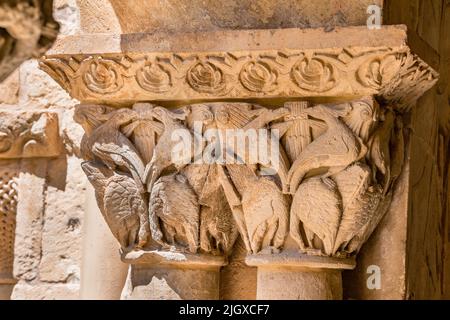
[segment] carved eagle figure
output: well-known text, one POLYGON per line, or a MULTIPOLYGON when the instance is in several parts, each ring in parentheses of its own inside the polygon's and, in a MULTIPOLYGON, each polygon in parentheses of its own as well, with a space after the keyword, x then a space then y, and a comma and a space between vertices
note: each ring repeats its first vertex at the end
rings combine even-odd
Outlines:
POLYGON ((297 191, 294 196, 291 207, 290 226, 290 235, 297 243, 301 250, 305 252, 317 247, 314 241, 314 236, 316 236, 323 242, 323 253, 327 255, 332 254, 335 241, 342 213, 342 202, 336 185, 330 178, 314 177, 307 180, 299 186, 297 191), (305 237, 302 236, 302 228, 305 233, 305 237))
MULTIPOLYGON (((147 185, 148 192, 151 192, 154 183, 158 179, 165 169, 169 169, 172 165, 178 171, 184 167, 189 163, 189 159, 178 159, 178 162, 174 162, 172 155, 172 151, 174 150, 174 146, 179 142, 173 140, 173 133, 177 131, 180 133, 186 133, 190 134, 186 127, 179 120, 184 120, 189 113, 189 109, 185 108, 180 112, 176 113, 161 107, 154 107, 152 114, 154 118, 155 118, 163 124, 163 130, 153 151, 152 157, 149 163, 146 165, 144 175, 144 181, 147 185)), ((185 153, 189 156, 189 152, 185 153)))
POLYGON ((146 200, 140 192, 131 176, 125 173, 113 171, 101 163, 97 163, 90 161, 82 163, 82 168, 95 190, 96 199, 100 210, 104 218, 112 233, 119 242, 122 247, 130 250, 136 247, 142 247, 147 243, 148 231, 147 207, 146 200))
POLYGON ((167 242, 165 242, 161 239, 153 239, 164 245, 169 244, 175 246, 179 244, 187 247, 191 253, 196 253, 199 246, 199 218, 200 208, 198 202, 197 196, 188 182, 187 178, 181 174, 176 173, 160 177, 155 183, 151 191, 149 206, 150 212, 160 219, 160 225, 167 242))
MULTIPOLYGON (((83 142, 82 147, 82 153, 86 160, 99 160, 112 170, 116 170, 117 167, 120 170, 126 170, 130 172, 138 187, 142 192, 144 191, 142 178, 144 173, 144 165, 138 152, 131 142, 120 130, 121 126, 127 124, 136 119, 136 113, 128 109, 120 109, 111 113, 106 121, 93 129, 91 133, 86 132, 86 138, 83 142)), ((80 113, 86 110, 80 109, 74 120, 82 119, 80 113)))
POLYGON ((378 222, 379 206, 382 196, 382 191, 380 186, 371 186, 371 170, 367 165, 360 163, 356 163, 345 170, 335 175, 334 180, 338 186, 339 192, 342 197, 343 209, 342 217, 333 250, 333 255, 339 251, 344 251, 348 253, 352 253, 356 236, 364 234, 367 230, 374 229, 378 222), (374 224, 373 229, 370 227, 374 224), (350 242, 353 245, 349 246, 350 242))
POLYGON ((337 118, 348 113, 350 109, 342 110, 335 109, 322 105, 318 105, 311 108, 308 108, 303 111, 308 115, 324 121, 328 127, 326 131, 311 143, 307 145, 292 165, 288 173, 289 190, 291 194, 294 194, 307 173, 314 169, 324 168, 329 167, 326 177, 341 171, 354 162, 364 157, 367 152, 367 149, 360 138, 355 135, 350 128, 337 118))
POLYGON ((242 237, 246 246, 248 252, 257 253, 263 250, 277 250, 281 249, 288 233, 289 222, 289 202, 276 183, 267 177, 258 177, 247 165, 227 165, 228 175, 225 171, 223 167, 218 167, 219 171, 219 178, 232 211, 242 237))

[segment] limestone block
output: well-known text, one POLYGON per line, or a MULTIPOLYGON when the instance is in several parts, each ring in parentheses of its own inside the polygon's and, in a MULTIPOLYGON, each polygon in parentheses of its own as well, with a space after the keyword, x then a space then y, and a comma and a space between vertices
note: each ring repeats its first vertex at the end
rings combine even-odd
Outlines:
POLYGON ((45 282, 79 283, 80 275, 81 253, 82 222, 84 213, 84 199, 86 180, 80 166, 80 159, 73 157, 67 157, 67 160, 63 159, 56 159, 48 163, 48 176, 47 183, 45 217, 42 232, 42 257, 39 268, 40 281, 45 282))
POLYGON ((379 95, 381 100, 408 108, 425 91, 436 82, 437 75, 406 47, 406 32, 402 26, 386 26, 378 30, 367 31, 367 27, 353 27, 337 28, 332 32, 316 29, 228 30, 178 34, 164 33, 88 35, 62 37, 39 65, 76 99, 88 103, 103 103, 127 105, 131 101, 142 100, 170 101, 265 98, 296 98, 317 97, 323 99, 330 99, 338 97, 359 97, 363 95, 379 95), (417 78, 411 78, 412 74, 421 75, 417 78))
POLYGON ((331 29, 336 26, 351 25, 365 25, 368 17, 367 6, 374 4, 383 7, 383 0, 317 0, 312 2, 307 0, 286 0, 282 1, 270 0, 259 1, 245 0, 230 0, 225 2, 220 0, 210 0, 206 1, 196 0, 167 0, 162 2, 142 0, 123 1, 119 0, 79 0, 83 31, 87 33, 107 33, 113 31, 125 33, 162 31, 169 32, 193 32, 224 29, 242 29, 308 28, 323 27, 331 29))
POLYGON ((12 297, 13 300, 74 300, 78 299, 79 289, 79 284, 65 284, 53 283, 47 284, 43 283, 34 285, 23 282, 19 282, 19 283, 15 285, 12 297))
POLYGON ((42 248, 41 244, 42 236, 42 230, 45 202, 44 203, 45 179, 47 172, 47 162, 43 159, 34 159, 26 160, 22 161, 18 183, 18 201, 17 210, 16 233, 14 253, 14 277, 29 281, 37 278, 41 256, 42 248))

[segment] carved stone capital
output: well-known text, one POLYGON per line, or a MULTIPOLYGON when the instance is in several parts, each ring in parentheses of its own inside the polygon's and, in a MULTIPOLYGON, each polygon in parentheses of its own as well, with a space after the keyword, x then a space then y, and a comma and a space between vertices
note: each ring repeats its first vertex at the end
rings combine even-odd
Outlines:
POLYGON ((61 145, 58 128, 58 117, 57 113, 45 111, 18 111, 0 110, 0 159, 26 158, 49 157, 53 157, 58 156, 61 152, 61 145))
POLYGON ((75 120, 84 127, 86 132, 81 147, 83 157, 87 160, 82 166, 95 189, 99 207, 112 231, 125 250, 163 250, 228 256, 239 233, 250 254, 277 253, 287 249, 294 249, 303 254, 322 257, 347 258, 355 255, 374 230, 389 207, 394 184, 402 169, 404 158, 404 136, 401 116, 389 106, 380 106, 372 96, 339 104, 313 105, 305 101, 287 102, 282 107, 271 109, 250 103, 216 102, 188 105, 172 110, 148 103, 136 103, 132 109, 115 109, 100 105, 79 105, 75 113, 75 120), (288 237, 296 244, 296 248, 286 248, 285 242, 288 237))
MULTIPOLYGON (((225 263, 238 237, 242 238, 248 253, 247 264, 258 266, 258 290, 278 278, 279 292, 291 292, 285 298, 340 298, 342 294, 340 270, 354 268, 354 258, 384 216, 391 202, 394 185, 402 170, 405 156, 403 116, 421 95, 437 81, 437 73, 411 52, 407 46, 405 29, 400 26, 387 26, 369 32, 365 27, 339 28, 335 31, 287 29, 273 30, 222 31, 190 34, 163 34, 89 35, 62 38, 41 62, 41 66, 73 96, 84 103, 76 108, 74 119, 86 130, 80 149, 85 161, 82 167, 94 187, 99 208, 133 268, 129 279, 131 296, 138 285, 136 278, 149 282, 162 266, 175 272, 164 279, 169 282, 183 276, 181 271, 194 265, 199 271, 205 262, 215 269, 213 273, 192 274, 206 279, 212 286, 218 275, 218 262, 225 263), (284 290, 281 285, 293 282, 296 290, 284 290)), ((207 292, 206 298, 216 297, 217 289, 207 292)), ((274 298, 258 292, 258 298, 274 298)))

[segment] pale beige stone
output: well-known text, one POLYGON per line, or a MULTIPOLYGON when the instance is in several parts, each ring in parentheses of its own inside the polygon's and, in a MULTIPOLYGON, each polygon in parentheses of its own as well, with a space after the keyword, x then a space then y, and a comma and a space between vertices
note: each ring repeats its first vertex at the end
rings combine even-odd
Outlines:
POLYGON ((116 0, 79 0, 83 31, 87 33, 108 33, 112 31, 118 31, 123 33, 146 32, 161 30, 168 32, 195 32, 209 30, 232 29, 268 29, 296 27, 297 28, 307 28, 324 27, 331 31, 335 26, 354 25, 365 25, 367 18, 367 6, 373 4, 383 7, 383 0, 317 0, 312 2, 307 0, 286 0, 282 1, 270 0, 253 1, 249 0, 230 0, 225 2, 220 0, 168 0, 162 1, 130 0, 126 1, 116 0))
POLYGON ((17 216, 14 255, 14 276, 19 279, 30 281, 37 278, 41 256, 42 244, 41 245, 44 208, 45 177, 47 172, 47 164, 45 159, 38 160, 34 159, 32 160, 23 160, 21 166, 21 171, 18 182, 18 197, 17 216))
POLYGON ((53 283, 33 285, 24 283, 19 283, 14 287, 14 291, 12 297, 13 300, 74 300, 78 299, 79 289, 79 284, 65 284, 53 283))
POLYGON ((109 230, 107 225, 100 213, 95 198, 93 186, 86 185, 86 200, 84 210, 82 242, 83 241, 82 247, 83 253, 81 268, 80 299, 89 300, 96 300, 100 299, 111 300, 116 300, 120 299, 122 290, 124 286, 129 266, 121 261, 119 251, 119 245, 109 230))
POLYGON ((331 33, 320 29, 297 29, 226 31, 176 34, 154 33, 150 34, 102 35, 84 35, 61 38, 55 46, 41 62, 41 67, 75 98, 83 102, 125 104, 137 99, 166 101, 205 100, 233 98, 297 98, 312 97, 331 98, 340 96, 357 98, 363 95, 381 95, 380 99, 403 108, 408 108, 419 96, 436 82, 437 74, 416 56, 412 54, 407 46, 405 29, 400 26, 390 26, 368 32, 366 27, 353 27, 339 28, 331 33), (419 77, 413 80, 408 76, 415 72, 419 77))

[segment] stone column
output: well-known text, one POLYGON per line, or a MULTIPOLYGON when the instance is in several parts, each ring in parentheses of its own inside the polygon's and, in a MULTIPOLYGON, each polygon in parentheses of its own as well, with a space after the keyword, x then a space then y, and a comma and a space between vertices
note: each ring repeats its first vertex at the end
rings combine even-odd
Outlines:
POLYGON ((86 190, 86 197, 85 212, 83 228, 83 254, 81 270, 80 289, 80 298, 90 300, 98 299, 103 300, 116 300, 120 298, 121 293, 127 274, 128 265, 122 262, 120 258, 119 245, 116 240, 110 232, 107 225, 102 217, 96 203, 94 191, 92 187, 88 186, 86 190))
POLYGON ((226 264, 226 260, 222 257, 217 256, 197 255, 179 253, 175 252, 153 251, 141 252, 135 251, 124 255, 124 262, 130 263, 130 267, 126 284, 122 293, 122 299, 171 300, 215 300, 219 299, 220 273, 220 268, 226 264))
POLYGON ((245 258, 248 265, 258 267, 257 294, 257 300, 338 300, 342 299, 342 270, 349 270, 355 267, 355 259, 343 259, 328 257, 322 257, 310 256, 293 252, 286 252, 282 254, 260 255, 252 255, 245 258))
POLYGON ((85 134, 81 149, 85 162, 82 167, 94 189, 101 215, 124 252, 123 258, 130 266, 122 297, 126 299, 218 299, 219 271, 240 233, 248 255, 247 264, 258 267, 258 299, 342 299, 341 270, 353 268, 355 256, 384 216, 392 200, 393 188, 404 164, 404 137, 402 116, 413 107, 417 99, 437 81, 437 74, 406 47, 406 30, 398 25, 369 31, 366 27, 339 28, 330 33, 319 29, 227 30, 182 35, 175 33, 160 35, 142 33, 138 40, 134 35, 81 35, 64 38, 41 62, 41 67, 82 103, 75 112, 74 119, 84 127, 85 134), (231 131, 244 147, 240 148, 225 135, 231 131), (221 144, 211 146, 211 132, 221 144), (194 42, 196 50, 185 52, 194 42), (264 149, 260 154, 249 154, 257 149, 264 149), (219 159, 225 149, 228 158, 219 159), (201 101, 189 105, 185 101, 201 101))

